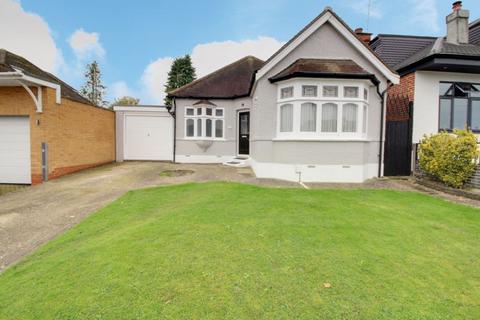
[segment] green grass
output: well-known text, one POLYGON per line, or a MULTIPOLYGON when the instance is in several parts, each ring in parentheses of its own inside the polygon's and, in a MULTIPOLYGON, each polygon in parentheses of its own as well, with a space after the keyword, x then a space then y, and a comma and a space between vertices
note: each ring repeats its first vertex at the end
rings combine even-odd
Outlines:
POLYGON ((444 319, 480 319, 480 210, 450 203, 418 193, 377 190, 328 190, 272 189, 229 183, 208 183, 156 188, 130 192, 24 260, 0 275, 0 319, 444 319), (333 287, 325 288, 323 283, 330 283, 333 287))

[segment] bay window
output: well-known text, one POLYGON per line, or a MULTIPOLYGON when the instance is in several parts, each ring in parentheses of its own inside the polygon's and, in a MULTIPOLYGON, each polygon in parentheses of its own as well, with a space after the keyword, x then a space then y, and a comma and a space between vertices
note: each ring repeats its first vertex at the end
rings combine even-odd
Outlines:
POLYGON ((206 140, 215 139, 224 139, 224 108, 200 107, 185 107, 185 138, 206 140))
POLYGON ((283 132, 292 132, 293 130, 293 105, 291 104, 285 104, 280 107, 280 131, 283 132))
POLYGON ((343 104, 342 124, 342 131, 345 132, 355 133, 357 130, 357 117, 358 119, 357 110, 358 108, 356 104, 352 104, 351 103, 347 104, 343 104))
POLYGON ((324 132, 334 133, 337 132, 338 114, 338 107, 336 104, 332 103, 327 103, 322 105, 322 114, 321 131, 324 132))
POLYGON ((299 129, 303 132, 315 132, 316 130, 316 104, 312 103, 305 103, 301 105, 301 129, 299 129))
MULTIPOLYGON (((292 79, 278 87, 278 116, 277 139, 305 139, 309 140, 336 139, 366 139, 368 128, 368 91, 372 85, 369 81, 361 80, 334 80, 292 79), (281 100, 288 96, 288 101, 281 100)), ((480 114, 480 100, 476 111, 480 114)), ((480 120, 477 124, 480 128, 480 120)))
POLYGON ((480 84, 464 83, 442 82, 439 86, 439 95, 440 99, 439 106, 439 130, 445 130, 450 131, 456 129, 463 129, 468 128, 476 132, 480 132, 480 84))

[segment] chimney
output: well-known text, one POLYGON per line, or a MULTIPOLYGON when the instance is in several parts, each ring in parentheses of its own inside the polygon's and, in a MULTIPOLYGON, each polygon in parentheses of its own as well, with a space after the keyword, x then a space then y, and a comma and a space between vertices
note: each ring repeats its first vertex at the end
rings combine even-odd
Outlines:
POLYGON ((363 31, 363 28, 358 28, 354 31, 358 38, 362 41, 368 45, 370 45, 369 44, 371 40, 371 33, 367 33, 363 31))
POLYGON ((470 14, 468 10, 462 10, 462 1, 457 1, 452 4, 452 8, 453 12, 446 17, 447 29, 447 42, 455 44, 469 44, 469 16, 470 14))

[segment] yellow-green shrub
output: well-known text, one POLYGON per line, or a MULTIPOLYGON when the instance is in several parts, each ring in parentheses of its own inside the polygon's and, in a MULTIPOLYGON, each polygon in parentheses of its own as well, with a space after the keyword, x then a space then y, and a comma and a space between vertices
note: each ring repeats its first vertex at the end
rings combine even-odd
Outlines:
POLYGON ((476 136, 470 130, 455 130, 453 134, 444 132, 424 137, 419 146, 419 163, 420 167, 424 172, 450 186, 457 188, 461 188, 475 172, 476 165, 473 160, 477 157, 478 153, 476 136))

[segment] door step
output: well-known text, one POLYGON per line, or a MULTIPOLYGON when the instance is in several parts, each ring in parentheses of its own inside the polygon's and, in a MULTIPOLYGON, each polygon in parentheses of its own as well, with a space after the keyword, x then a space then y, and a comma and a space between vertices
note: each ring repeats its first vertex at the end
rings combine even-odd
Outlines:
POLYGON ((237 156, 223 163, 223 165, 234 167, 248 167, 250 164, 250 157, 248 156, 237 156))

